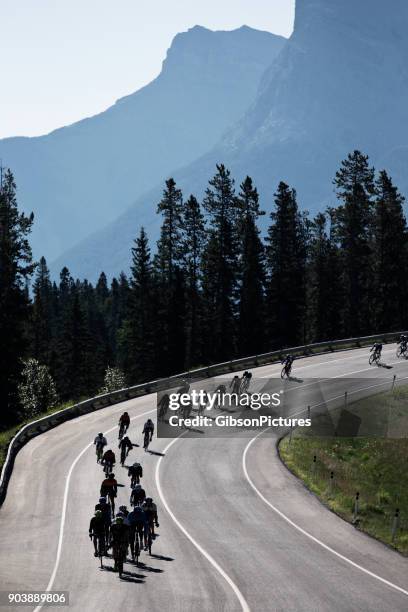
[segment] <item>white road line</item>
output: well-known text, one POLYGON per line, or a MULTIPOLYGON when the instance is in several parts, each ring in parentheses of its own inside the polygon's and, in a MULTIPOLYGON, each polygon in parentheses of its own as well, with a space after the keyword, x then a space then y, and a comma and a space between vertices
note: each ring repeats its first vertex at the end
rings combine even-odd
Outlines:
MULTIPOLYGON (((225 580, 232 589, 239 601, 243 612, 250 612, 249 606, 238 587, 229 576, 214 559, 190 534, 179 521, 171 510, 163 494, 160 482, 159 473, 161 462, 163 458, 161 456, 156 465, 155 478, 157 489, 164 507, 174 522, 184 534, 197 549, 209 562, 225 580)), ((164 455, 179 438, 175 438, 169 443, 163 451, 164 455)))
POLYGON ((250 440, 245 449, 242 458, 242 465, 244 474, 249 484, 262 501, 266 504, 278 515, 290 525, 305 536, 326 550, 350 565, 384 584, 408 596, 408 591, 389 581, 374 573, 353 561, 327 545, 297 524, 270 502, 265 497, 254 484, 248 473, 246 463, 246 458, 248 450, 258 437, 264 433, 265 430, 250 440))
MULTIPOLYGON (((59 535, 56 558, 55 563, 46 591, 50 591, 52 589, 59 565, 61 556, 63 541, 65 523, 67 502, 71 476, 74 469, 77 463, 87 450, 93 446, 93 442, 91 442, 78 454, 71 465, 66 478, 62 510, 59 535)), ((134 420, 157 411, 154 409, 142 413, 131 418, 130 420, 134 420)), ((103 433, 107 434, 118 428, 117 425, 103 433)), ((42 609, 43 605, 41 604, 34 609, 34 612, 38 612, 42 609)))

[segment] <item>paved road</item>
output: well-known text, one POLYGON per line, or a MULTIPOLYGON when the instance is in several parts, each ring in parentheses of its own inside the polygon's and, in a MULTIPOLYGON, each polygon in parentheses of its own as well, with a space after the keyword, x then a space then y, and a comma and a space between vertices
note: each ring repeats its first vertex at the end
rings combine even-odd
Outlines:
MULTIPOLYGON (((408 609, 408 560, 361 533, 322 507, 282 465, 276 455, 275 438, 268 433, 255 438, 154 440, 152 448, 157 454, 144 453, 138 447, 132 451, 130 459, 141 458, 145 471, 144 485, 148 493, 158 502, 160 527, 151 558, 144 553, 140 567, 127 563, 124 581, 108 569, 100 570, 86 533, 102 478, 101 467, 96 465, 92 440, 97 431, 106 431, 109 443, 116 444, 118 431, 113 429, 120 413, 127 409, 132 418, 130 433, 132 441, 142 444, 141 429, 147 415, 155 417, 155 396, 147 396, 96 412, 66 423, 32 440, 18 454, 5 503, 0 511, 0 573, 2 590, 45 589, 51 583, 53 589, 70 591, 70 609, 78 611, 122 610, 131 606, 150 611, 273 611, 404 611, 408 609)), ((386 346, 383 353, 384 359, 393 369, 368 367, 367 348, 298 360, 293 374, 304 379, 314 377, 323 379, 326 398, 344 390, 342 379, 367 378, 367 387, 378 379, 408 376, 408 362, 395 359, 395 346, 386 346)), ((128 503, 129 486, 126 471, 118 466, 116 473, 121 484, 118 503, 128 503)), ((256 377, 276 376, 280 370, 279 364, 256 369, 256 377)))

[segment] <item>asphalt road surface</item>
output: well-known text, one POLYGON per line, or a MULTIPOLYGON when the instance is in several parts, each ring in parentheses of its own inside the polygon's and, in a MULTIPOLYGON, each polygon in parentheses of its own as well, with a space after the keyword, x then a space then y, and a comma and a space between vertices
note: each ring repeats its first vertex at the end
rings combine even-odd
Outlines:
MULTIPOLYGON (((141 430, 147 417, 156 418, 155 396, 151 395, 101 410, 61 425, 29 442, 18 454, 6 499, 0 513, 0 591, 19 591, 51 589, 69 591, 70 609, 83 612, 106 610, 113 612, 134 608, 151 612, 176 611, 371 611, 406 611, 408 607, 408 560, 360 532, 327 510, 282 465, 276 453, 276 438, 269 432, 248 438, 154 439, 151 446, 152 453, 143 453, 141 430), (117 420, 125 409, 133 419, 128 433, 131 440, 141 446, 133 449, 126 463, 140 460, 144 469, 143 487, 158 505, 160 526, 151 556, 142 552, 140 567, 128 562, 122 581, 112 570, 113 560, 106 559, 101 570, 87 534, 103 475, 101 467, 96 464, 93 440, 98 431, 105 431, 110 446, 117 447, 117 420)), ((369 367, 367 348, 301 359, 295 362, 293 375, 302 379, 314 377, 325 380, 326 397, 338 395, 342 378, 367 379, 367 386, 375 385, 377 379, 408 377, 408 361, 395 358, 395 345, 384 346, 382 361, 393 368, 369 367)), ((118 466, 115 470, 120 487, 117 502, 129 505, 129 480, 126 470, 118 466)), ((256 377, 279 376, 281 364, 254 369, 256 377)))

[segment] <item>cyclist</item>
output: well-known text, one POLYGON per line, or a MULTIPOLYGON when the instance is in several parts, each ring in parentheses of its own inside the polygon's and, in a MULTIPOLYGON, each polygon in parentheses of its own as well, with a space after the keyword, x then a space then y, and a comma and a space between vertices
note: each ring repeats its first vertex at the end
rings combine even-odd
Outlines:
POLYGON ((132 512, 127 516, 130 528, 130 546, 132 558, 134 561, 135 557, 136 548, 135 546, 136 542, 136 538, 139 538, 140 545, 139 546, 139 551, 144 547, 146 548, 147 544, 148 530, 148 523, 146 515, 142 507, 140 506, 135 506, 132 512))
POLYGON ((407 351, 408 336, 401 334, 399 339, 397 343, 398 345, 397 353, 397 357, 404 355, 407 351))
POLYGON ((113 557, 115 562, 114 566, 114 570, 119 572, 120 575, 123 570, 123 563, 126 559, 129 542, 129 527, 125 524, 123 516, 118 516, 112 525, 110 531, 110 546, 112 547, 113 557))
POLYGON ((154 431, 154 424, 153 422, 150 418, 145 422, 142 433, 144 436, 144 449, 146 452, 149 445, 149 444, 152 440, 154 431))
POLYGON ((128 412, 125 411, 121 416, 118 423, 119 427, 119 439, 121 439, 128 429, 130 424, 130 418, 128 412))
POLYGON ((146 495, 145 491, 140 484, 137 484, 132 490, 130 498, 130 503, 133 507, 134 506, 142 505, 145 500, 146 496, 146 495))
POLYGON ((240 389, 241 381, 238 375, 235 375, 232 380, 229 386, 229 388, 232 388, 232 393, 240 394, 240 389))
POLYGON ((281 376, 282 378, 286 375, 289 379, 291 372, 291 371, 295 358, 294 356, 289 354, 283 359, 282 364, 284 365, 281 376))
POLYGON ((121 453, 120 458, 120 462, 123 467, 125 460, 129 452, 133 447, 132 443, 127 435, 120 440, 119 444, 119 448, 121 453))
POLYGON ((124 519, 124 523, 129 526, 128 519, 129 512, 126 506, 125 505, 121 505, 119 508, 119 510, 116 516, 122 516, 124 519))
POLYGON ((240 382, 240 393, 244 393, 248 390, 252 377, 252 373, 245 371, 240 382))
POLYGON ((106 497, 99 497, 99 503, 95 505, 95 511, 101 511, 104 520, 105 532, 105 542, 107 543, 109 539, 109 532, 111 524, 111 510, 110 506, 107 502, 106 497))
POLYGON ((103 433, 98 433, 94 440, 94 444, 96 448, 97 464, 101 461, 103 454, 103 450, 106 445, 107 445, 107 441, 105 437, 104 438, 103 433))
POLYGON ((140 478, 144 477, 143 476, 143 469, 140 463, 136 462, 131 466, 129 467, 128 471, 128 475, 131 479, 131 488, 133 489, 135 485, 140 483, 140 478))
POLYGON ((157 507, 152 498, 148 497, 145 501, 142 507, 146 515, 149 527, 150 532, 153 538, 155 538, 154 526, 159 527, 158 518, 157 507))
POLYGON ((381 357, 381 354, 383 346, 382 343, 374 343, 373 347, 371 348, 370 353, 373 353, 372 358, 372 360, 377 362, 378 363, 381 357))
POLYGON ((100 554, 104 554, 105 550, 105 521, 101 510, 96 510, 94 516, 91 518, 89 528, 89 536, 92 541, 93 539, 94 549, 94 555, 96 558, 100 554))
POLYGON ((113 468, 116 461, 115 453, 111 449, 107 449, 109 450, 106 450, 103 456, 102 461, 104 468, 105 473, 111 472, 113 468))
POLYGON ((108 497, 111 505, 112 512, 113 517, 115 513, 115 504, 114 500, 117 495, 117 482, 113 473, 109 473, 108 477, 102 482, 100 492, 101 497, 108 497))

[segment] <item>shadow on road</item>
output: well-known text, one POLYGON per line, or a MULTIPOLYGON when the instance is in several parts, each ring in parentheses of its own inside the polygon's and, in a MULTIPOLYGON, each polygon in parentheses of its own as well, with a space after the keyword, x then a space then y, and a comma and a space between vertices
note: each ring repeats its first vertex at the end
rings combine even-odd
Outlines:
POLYGON ((295 377, 292 376, 288 377, 288 380, 292 382, 294 382, 303 383, 304 381, 305 380, 301 379, 295 377))
POLYGON ((158 560, 169 561, 174 561, 174 558, 168 557, 161 555, 156 554, 152 554, 151 557, 158 560))
POLYGON ((166 455, 163 453, 161 453, 157 451, 153 451, 148 449, 149 450, 145 451, 151 454, 156 456, 160 456, 164 457, 166 455))
POLYGON ((138 567, 143 571, 155 573, 162 573, 165 571, 161 569, 149 566, 144 563, 140 561, 139 562, 138 567))

